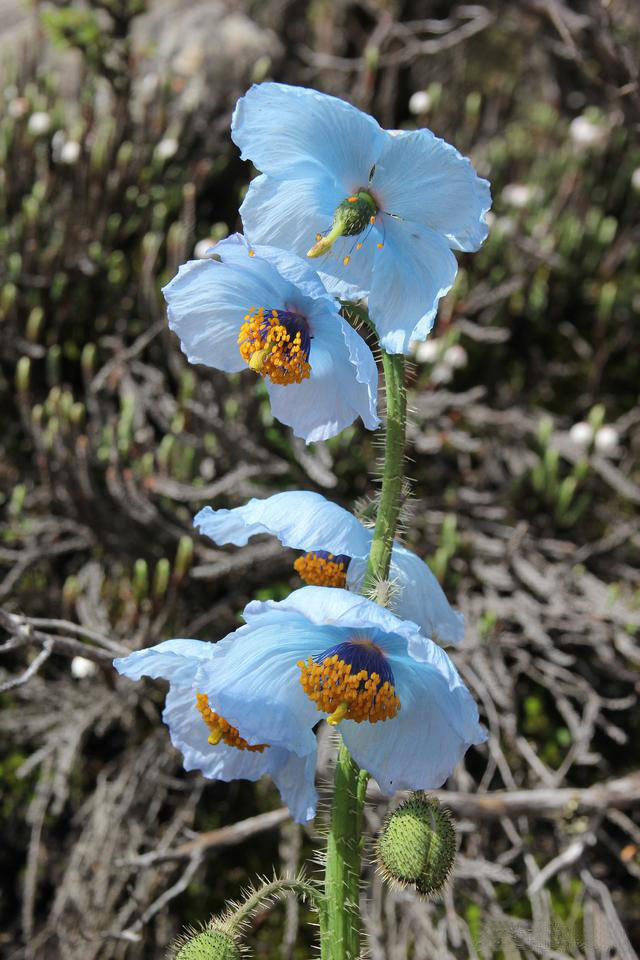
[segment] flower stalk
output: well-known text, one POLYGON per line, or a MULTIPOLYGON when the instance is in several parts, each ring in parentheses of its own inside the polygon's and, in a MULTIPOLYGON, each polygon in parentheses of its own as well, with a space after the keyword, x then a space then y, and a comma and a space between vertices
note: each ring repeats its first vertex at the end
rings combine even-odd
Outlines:
POLYGON ((327 907, 326 928, 322 933, 322 960, 357 960, 360 955, 360 917, 359 904, 360 870, 362 847, 362 818, 368 773, 358 768, 345 745, 341 742, 338 755, 326 856, 325 893, 327 907))
MULTIPOLYGON (((345 745, 341 741, 337 762, 327 850, 325 881, 326 912, 325 923, 321 923, 322 960, 357 960, 360 956, 360 920, 359 897, 362 845, 362 821, 366 790, 369 774, 357 766, 345 745)), ((390 355, 383 348, 382 358, 387 407, 386 439, 381 494, 363 588, 364 593, 381 580, 388 576, 393 543, 401 505, 406 428, 406 401, 404 356, 390 355)), ((373 327, 367 316, 365 321, 373 327)))
POLYGON ((324 898, 316 885, 301 878, 277 878, 263 884, 248 895, 246 899, 237 909, 230 911, 221 927, 229 933, 234 935, 239 933, 247 922, 262 904, 292 893, 303 902, 309 902, 313 909, 317 911, 321 919, 325 908, 324 898))
POLYGON ((383 349, 382 354, 387 410, 385 451, 380 499, 364 584, 363 593, 388 576, 392 549, 402 501, 406 431, 406 407, 405 364, 403 355, 389 354, 383 349))

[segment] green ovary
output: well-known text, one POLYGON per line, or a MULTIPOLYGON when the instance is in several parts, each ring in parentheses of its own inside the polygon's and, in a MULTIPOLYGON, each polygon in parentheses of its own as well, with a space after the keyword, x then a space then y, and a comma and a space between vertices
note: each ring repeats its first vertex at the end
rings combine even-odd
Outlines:
POLYGON ((327 236, 318 235, 315 243, 307 253, 308 257, 313 258, 321 256, 328 252, 339 237, 349 237, 356 236, 364 231, 367 226, 374 223, 378 210, 377 203, 368 191, 361 189, 340 203, 334 214, 332 226, 327 236))

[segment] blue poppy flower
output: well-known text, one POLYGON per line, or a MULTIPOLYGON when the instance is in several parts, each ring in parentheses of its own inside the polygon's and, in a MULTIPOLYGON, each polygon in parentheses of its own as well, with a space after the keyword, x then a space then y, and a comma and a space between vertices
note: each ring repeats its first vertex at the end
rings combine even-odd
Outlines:
MULTIPOLYGON (((304 581, 310 585, 343 587, 360 594, 365 575, 372 534, 359 520, 345 509, 316 493, 304 491, 291 491, 277 494, 265 499, 253 499, 238 508, 214 510, 206 506, 194 517, 194 524, 198 530, 219 544, 245 545, 253 535, 272 534, 285 546, 306 552, 293 565, 304 581)), ((464 617, 450 606, 438 581, 427 565, 413 552, 397 543, 393 547, 389 578, 394 585, 390 604, 395 613, 418 624, 425 635, 443 644, 460 644, 464 635, 464 617)))
POLYGON ((169 728, 172 743, 183 754, 185 770, 200 770, 207 779, 229 781, 236 779, 259 780, 264 774, 271 777, 295 820, 302 823, 314 817, 317 799, 314 783, 316 754, 314 738, 307 740, 308 751, 302 754, 293 752, 272 740, 267 745, 262 738, 248 740, 214 709, 218 707, 215 698, 203 692, 202 669, 213 662, 216 645, 191 639, 174 639, 114 660, 114 665, 120 673, 138 681, 143 675, 167 679, 170 684, 162 719, 169 728))
POLYGON ((407 353, 410 339, 425 340, 434 322, 438 301, 452 286, 458 266, 452 250, 473 251, 479 248, 489 232, 484 217, 491 203, 489 183, 478 177, 469 160, 427 129, 388 132, 382 129, 375 120, 344 101, 310 89, 269 82, 253 86, 237 103, 232 122, 232 137, 243 155, 263 173, 252 182, 241 209, 245 231, 251 242, 266 243, 316 258, 325 283, 340 296, 353 299, 369 298, 369 310, 384 348, 390 353, 407 353))
POLYGON ((314 727, 321 718, 340 728, 344 741, 358 764, 369 771, 386 795, 400 789, 430 789, 441 785, 450 775, 470 745, 481 743, 487 738, 474 701, 445 651, 418 631, 418 627, 365 598, 341 589, 308 586, 294 592, 284 601, 251 602, 244 610, 246 624, 215 645, 213 658, 204 665, 198 679, 199 689, 249 741, 279 743, 301 756, 310 751, 314 727))
POLYGON ((264 377, 274 416, 308 442, 323 440, 335 435, 360 416, 368 429, 376 429, 380 422, 376 414, 378 373, 370 348, 339 314, 339 305, 308 264, 283 250, 266 247, 250 247, 243 236, 236 234, 214 247, 215 258, 191 261, 181 266, 175 278, 162 290, 168 304, 169 325, 180 337, 182 348, 191 363, 201 363, 228 372, 238 372, 248 367, 264 377))

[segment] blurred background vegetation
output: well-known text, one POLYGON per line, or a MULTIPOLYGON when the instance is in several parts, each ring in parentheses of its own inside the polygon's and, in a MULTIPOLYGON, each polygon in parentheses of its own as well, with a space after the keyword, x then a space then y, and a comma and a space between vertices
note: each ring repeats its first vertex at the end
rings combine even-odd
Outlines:
MULTIPOLYGON (((11 958, 159 958, 182 923, 203 921, 255 873, 300 864, 317 845, 321 822, 302 830, 286 822, 271 784, 207 784, 184 772, 160 722, 162 684, 117 681, 109 662, 114 654, 177 635, 217 640, 235 626, 249 598, 284 595, 297 585, 291 553, 268 541, 223 551, 193 534, 190 518, 206 502, 220 508, 285 488, 317 489, 347 506, 373 493, 374 440, 357 424, 327 444, 306 447, 271 418, 265 392, 249 373, 230 377, 187 364, 167 326, 160 289, 182 262, 240 226, 237 210, 252 173, 228 138, 231 109, 249 83, 269 78, 312 86, 349 99, 390 128, 428 126, 470 156, 494 189, 490 237, 480 253, 461 257, 458 282, 442 305, 434 338, 416 348, 411 377, 409 544, 433 566, 449 597, 467 616, 467 643, 455 657, 493 736, 449 782, 457 797, 497 790, 539 791, 512 814, 457 806, 461 851, 455 883, 441 904, 420 904, 407 894, 385 892, 372 869, 362 895, 372 957, 634 957, 640 938, 640 825, 638 821, 640 717, 637 700, 640 660, 640 434, 638 320, 640 313, 640 29, 634 0, 529 0, 462 5, 424 0, 156 0, 90 0, 82 4, 0 4, 0 461, 3 749, 1 763, 3 878, 0 943, 11 958), (597 803, 576 792, 604 783, 597 803), (199 846, 200 833, 232 827, 199 846), (232 824, 275 811, 247 828, 232 824)), ((298 910, 292 903, 259 916, 251 941, 257 957, 306 958, 313 938, 307 928, 294 947, 298 910)), ((374 790, 367 818, 372 833, 386 806, 374 790)), ((328 779, 332 744, 323 740, 321 776, 328 779)))

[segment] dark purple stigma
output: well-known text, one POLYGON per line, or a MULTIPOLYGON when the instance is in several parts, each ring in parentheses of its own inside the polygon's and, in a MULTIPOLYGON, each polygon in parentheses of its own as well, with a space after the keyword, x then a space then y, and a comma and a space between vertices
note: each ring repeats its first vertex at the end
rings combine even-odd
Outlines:
POLYGON ((308 551, 309 554, 313 554, 322 559, 328 562, 333 562, 339 565, 342 564, 346 572, 352 557, 347 555, 333 554, 328 551, 322 550, 314 550, 312 551, 308 551))
POLYGON ((293 341, 297 333, 300 333, 300 345, 301 351, 307 359, 309 355, 311 337, 308 324, 305 318, 300 315, 285 310, 270 308, 265 308, 264 313, 264 320, 260 327, 260 333, 265 340, 274 322, 273 312, 277 313, 277 322, 286 328, 287 332, 293 341))
POLYGON ((325 651, 314 659, 316 663, 320 664, 326 659, 335 655, 344 662, 351 665, 351 674, 354 675, 363 670, 367 671, 369 678, 373 672, 380 676, 380 687, 386 682, 395 688, 395 680, 393 672, 387 659, 375 643, 347 641, 343 641, 325 651))

